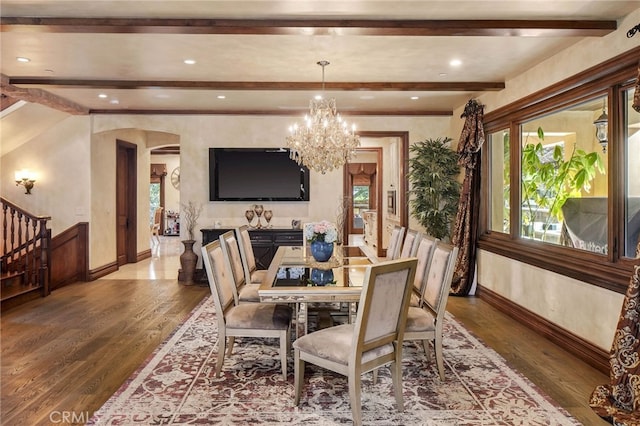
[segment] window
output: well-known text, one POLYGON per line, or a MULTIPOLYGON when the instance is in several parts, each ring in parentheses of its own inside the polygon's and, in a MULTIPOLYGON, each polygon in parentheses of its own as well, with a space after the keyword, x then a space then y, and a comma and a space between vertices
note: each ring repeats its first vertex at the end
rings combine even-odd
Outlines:
POLYGON ((606 98, 599 97, 587 102, 581 102, 545 116, 527 121, 521 127, 521 237, 562 245, 607 255, 607 183, 602 148, 595 136, 593 121, 601 114, 601 106, 606 103, 606 98))
POLYGON ((487 140, 491 148, 491 173, 490 177, 491 199, 490 230, 495 232, 510 233, 510 166, 509 130, 500 130, 500 131, 489 134, 487 140))
POLYGON ((625 221, 623 255, 628 258, 640 258, 640 114, 632 108, 634 93, 633 88, 623 90, 622 95, 624 110, 624 130, 623 139, 625 144, 624 155, 626 162, 625 186, 626 192, 625 221))
POLYGON ((639 47, 608 61, 511 104, 485 114, 486 143, 482 150, 483 193, 479 248, 621 293, 625 292, 632 269, 640 254, 640 114, 632 109, 639 47), (595 121, 606 118, 607 128, 602 141, 597 139, 595 121), (608 75, 601 70, 611 70, 608 75))
POLYGON ((161 207, 160 193, 161 188, 161 184, 159 183, 151 183, 150 186, 150 223, 153 223, 154 217, 154 213, 157 207, 161 207))

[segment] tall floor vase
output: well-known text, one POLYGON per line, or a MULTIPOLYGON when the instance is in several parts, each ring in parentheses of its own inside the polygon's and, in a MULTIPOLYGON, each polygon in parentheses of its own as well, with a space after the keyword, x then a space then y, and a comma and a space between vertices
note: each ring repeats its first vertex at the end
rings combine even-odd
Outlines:
POLYGON ((179 271, 178 280, 183 281, 187 283, 193 283, 198 257, 196 253, 194 252, 193 247, 196 241, 194 240, 183 240, 184 250, 180 257, 181 270, 179 271))

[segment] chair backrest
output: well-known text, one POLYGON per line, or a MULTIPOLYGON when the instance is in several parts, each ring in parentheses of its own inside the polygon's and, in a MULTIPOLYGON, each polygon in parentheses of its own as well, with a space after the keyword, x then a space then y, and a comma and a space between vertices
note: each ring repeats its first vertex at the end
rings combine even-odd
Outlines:
POLYGON ((251 275, 257 268, 248 226, 246 224, 235 229, 237 241, 240 251, 245 280, 247 283, 251 283, 251 275))
POLYGON ((234 231, 230 230, 220 235, 219 240, 223 254, 229 270, 231 271, 234 284, 234 296, 237 304, 238 302, 238 293, 237 289, 243 286, 246 282, 239 248, 234 231))
POLYGON ((203 264, 206 271, 211 292, 214 299, 218 319, 219 327, 224 327, 224 313, 231 307, 235 305, 234 298, 234 290, 235 286, 231 272, 225 265, 225 257, 219 241, 215 240, 202 247, 203 264))
POLYGON ((441 242, 436 245, 429 269, 425 287, 423 293, 423 302, 424 306, 432 310, 438 320, 443 315, 445 310, 458 252, 458 248, 441 242))
POLYGON ((391 260, 397 259, 400 255, 401 244, 402 244, 405 228, 395 225, 392 231, 387 250, 387 254, 386 259, 391 260))
POLYGON ((161 223, 163 207, 157 207, 154 212, 154 216, 152 226, 155 228, 159 229, 161 223))
POLYGON ((380 262, 367 267, 355 324, 354 342, 351 362, 359 362, 364 352, 370 351, 395 342, 401 342, 403 337, 413 281, 417 264, 417 258, 411 258, 380 262))
POLYGON ((417 230, 407 229, 405 235, 399 257, 402 258, 414 257, 416 254, 421 235, 417 230))
POLYGON ((415 255, 418 259, 418 263, 415 278, 413 285, 413 290, 420 300, 422 300, 424 290, 435 247, 437 246, 439 239, 426 235, 422 235, 417 246, 417 250, 415 255))

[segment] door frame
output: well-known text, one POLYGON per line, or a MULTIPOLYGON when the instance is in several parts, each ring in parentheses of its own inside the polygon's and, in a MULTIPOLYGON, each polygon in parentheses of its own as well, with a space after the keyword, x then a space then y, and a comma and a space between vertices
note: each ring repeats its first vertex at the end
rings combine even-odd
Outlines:
MULTIPOLYGON (((398 158, 399 175, 400 175, 397 204, 399 211, 400 225, 408 229, 409 218, 408 199, 408 195, 409 185, 408 181, 409 145, 409 131, 359 131, 357 136, 369 138, 384 138, 395 137, 399 139, 400 143, 400 158, 398 158)), ((377 194, 379 195, 377 206, 377 241, 382 242, 382 226, 383 220, 381 220, 383 212, 382 207, 383 202, 382 193, 382 178, 384 166, 381 158, 378 167, 378 176, 379 182, 377 194)), ((348 176, 346 164, 343 168, 343 197, 350 196, 350 186, 347 180, 348 176)), ((378 244, 378 256, 383 256, 381 244, 378 244)), ((346 236, 347 229, 345 220, 344 231, 346 236)), ((356 151, 365 150, 368 148, 357 148, 356 151)))
POLYGON ((137 260, 137 145, 116 138, 116 191, 118 190, 120 179, 118 172, 123 166, 128 171, 126 180, 123 183, 126 193, 126 206, 127 230, 124 243, 125 249, 124 257, 125 262, 120 264, 118 249, 121 236, 118 223, 118 214, 120 211, 120 201, 116 194, 116 235, 116 261, 119 266, 125 263, 135 263, 137 260), (122 149, 126 157, 123 165, 120 161, 119 153, 122 149))

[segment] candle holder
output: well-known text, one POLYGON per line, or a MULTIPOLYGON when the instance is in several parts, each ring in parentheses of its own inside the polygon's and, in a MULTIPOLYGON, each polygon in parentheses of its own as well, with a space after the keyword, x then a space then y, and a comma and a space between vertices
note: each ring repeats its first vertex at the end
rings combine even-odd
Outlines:
POLYGON ((271 228, 272 226, 270 222, 273 216, 272 210, 265 210, 263 205, 256 204, 249 209, 245 211, 245 217, 248 222, 250 227, 254 229, 271 228), (266 225, 261 223, 261 218, 263 217, 263 213, 266 221, 266 225), (253 226, 252 222, 257 216, 257 223, 253 226))

